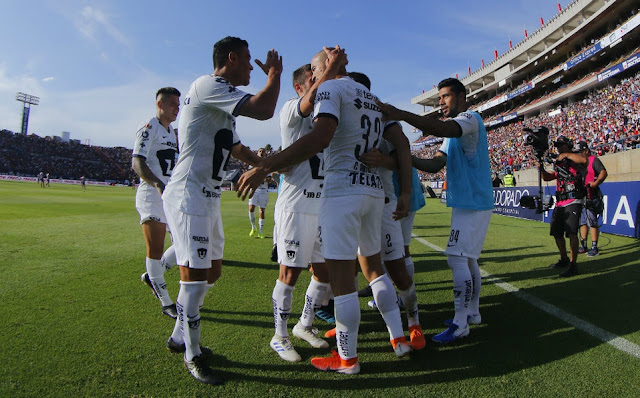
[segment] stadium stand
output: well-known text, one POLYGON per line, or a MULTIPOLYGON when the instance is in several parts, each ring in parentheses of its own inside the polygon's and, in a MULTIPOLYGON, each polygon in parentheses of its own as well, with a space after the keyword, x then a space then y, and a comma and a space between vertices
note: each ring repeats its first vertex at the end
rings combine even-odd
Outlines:
MULTIPOLYGON (((471 109, 481 113, 488 131, 492 171, 502 173, 507 165, 520 170, 534 167, 535 160, 524 145, 523 128, 544 125, 551 129, 550 140, 560 135, 570 136, 575 142, 585 140, 600 156, 639 147, 640 121, 640 48, 638 44, 640 36, 640 17, 637 1, 575 0, 550 20, 515 46, 478 70, 461 79, 468 91, 467 99, 471 109)), ((426 114, 439 112, 436 88, 412 99, 412 103, 423 105, 426 114)), ((440 143, 422 144, 429 141, 427 136, 412 143, 413 153, 419 156, 431 156, 438 148, 440 143)), ((437 175, 422 175, 423 180, 435 180, 445 178, 442 172, 437 175)))

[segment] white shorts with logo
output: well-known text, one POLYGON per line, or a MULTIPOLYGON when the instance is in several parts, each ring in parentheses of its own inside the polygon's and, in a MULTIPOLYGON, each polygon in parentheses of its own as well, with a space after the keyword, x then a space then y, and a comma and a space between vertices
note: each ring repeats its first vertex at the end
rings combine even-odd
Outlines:
POLYGON ((320 241, 318 234, 318 215, 276 210, 274 217, 276 226, 274 228, 277 232, 277 241, 278 263, 290 267, 307 268, 310 263, 323 263, 324 259, 321 252, 320 241))
POLYGON ((404 246, 410 246, 412 236, 412 232, 416 211, 409 211, 408 216, 401 219, 400 222, 402 228, 402 232, 404 244, 404 246))
POLYGON ((269 191, 265 190, 263 191, 259 191, 255 192, 253 196, 249 199, 248 204, 248 205, 252 206, 250 205, 256 206, 260 208, 266 208, 268 203, 268 192, 269 191))
POLYGON ((167 224, 167 221, 163 207, 163 203, 161 198, 158 198, 158 200, 146 200, 140 199, 136 196, 135 206, 140 216, 140 225, 148 221, 155 221, 167 224))
POLYGON ((492 213, 492 210, 473 210, 453 208, 451 218, 451 230, 445 254, 461 256, 475 259, 479 259, 488 229, 492 213))
POLYGON ((190 268, 201 269, 206 269, 211 268, 211 261, 222 259, 224 246, 224 235, 221 216, 218 210, 214 215, 208 216, 192 215, 184 213, 170 206, 165 206, 168 224, 171 228, 177 263, 190 268))
POLYGON ((397 221, 393 219, 393 212, 395 211, 397 204, 397 200, 394 199, 384 204, 381 229, 381 255, 382 261, 390 261, 405 257, 404 256, 404 242, 402 228, 400 220, 397 221))
POLYGON ((321 197, 318 219, 323 258, 334 260, 353 260, 357 258, 357 254, 364 256, 370 256, 380 252, 381 246, 381 216, 384 205, 384 198, 377 198, 366 195, 348 195, 336 197, 321 197))

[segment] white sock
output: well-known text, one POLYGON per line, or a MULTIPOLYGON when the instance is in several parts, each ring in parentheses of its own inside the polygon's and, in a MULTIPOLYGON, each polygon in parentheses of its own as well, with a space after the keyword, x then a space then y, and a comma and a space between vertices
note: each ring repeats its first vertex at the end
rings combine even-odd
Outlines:
POLYGON ((208 283, 205 284, 205 289, 204 293, 201 298, 199 305, 199 309, 203 307, 204 300, 208 292, 214 285, 213 283, 210 284, 208 283))
POLYGON ((258 222, 259 228, 259 233, 262 234, 263 234, 263 231, 265 223, 265 219, 259 218, 258 222))
POLYGON ((342 359, 349 359, 357 357, 357 344, 359 327, 361 315, 357 292, 354 292, 349 294, 338 296, 334 298, 334 314, 336 321, 336 337, 338 352, 342 359))
POLYGON ((160 301, 162 306, 167 306, 173 304, 173 302, 170 297, 167 289, 166 284, 164 277, 164 273, 165 269, 162 265, 161 260, 151 259, 147 257, 145 261, 146 265, 146 270, 150 280, 153 286, 153 290, 160 301))
POLYGON ((178 313, 177 323, 178 323, 186 349, 185 356, 186 360, 191 360, 196 356, 201 355, 200 344, 200 319, 199 306, 206 289, 206 281, 198 281, 190 282, 180 281, 180 291, 178 295, 176 308, 178 313))
POLYGON ((281 337, 289 337, 287 323, 290 315, 293 291, 296 288, 288 285, 276 279, 276 284, 273 290, 272 296, 274 320, 275 330, 275 334, 281 337))
POLYGON ((414 282, 407 290, 402 290, 398 289, 398 293, 405 307, 407 313, 408 327, 414 326, 419 324, 419 318, 417 297, 414 282))
POLYGON ((468 265, 469 269, 472 279, 472 294, 470 300, 468 312, 469 315, 476 315, 480 313, 479 308, 479 303, 482 281, 478 263, 476 259, 468 258, 468 265))
POLYGON ((175 249, 173 245, 168 248, 167 249, 163 254, 160 261, 165 270, 166 271, 170 269, 174 266, 177 265, 177 261, 175 253, 175 249))
POLYGON ((468 308, 472 292, 472 280, 468 265, 467 258, 461 256, 449 255, 447 259, 449 267, 452 269, 453 279, 453 284, 454 304, 455 314, 453 322, 461 328, 467 325, 468 308))
POLYGON ((407 271, 407 272, 413 281, 415 270, 414 261, 413 263, 412 257, 406 257, 405 260, 405 264, 407 271))
POLYGON ((251 226, 252 229, 255 229, 255 213, 253 212, 249 212, 249 219, 251 226))
POLYGON ((304 307, 300 318, 300 322, 305 328, 311 327, 317 309, 321 307, 322 301, 325 296, 329 287, 328 283, 319 282, 312 277, 306 292, 304 307))
POLYGON ((374 299, 377 307, 383 318, 387 327, 390 337, 390 341, 404 336, 404 332, 402 326, 402 322, 400 312, 397 301, 397 296, 392 283, 387 274, 384 274, 370 282, 374 299))

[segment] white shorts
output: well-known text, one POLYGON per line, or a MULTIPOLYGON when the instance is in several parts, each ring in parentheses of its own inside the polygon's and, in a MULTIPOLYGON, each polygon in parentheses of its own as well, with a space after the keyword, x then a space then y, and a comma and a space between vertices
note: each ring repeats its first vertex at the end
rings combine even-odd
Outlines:
POLYGON ((357 254, 364 256, 370 256, 380 252, 381 246, 381 216, 384 205, 384 199, 365 195, 349 195, 339 197, 321 198, 318 217, 323 257, 327 259, 338 260, 353 260, 357 258, 357 254))
POLYGON ((412 235, 412 233, 416 211, 409 211, 408 216, 401 219, 400 222, 402 228, 402 232, 403 236, 404 246, 410 246, 412 235))
POLYGON ((135 206, 140 216, 140 225, 148 221, 155 221, 167 224, 167 220, 164 212, 162 199, 154 200, 153 201, 147 200, 143 200, 136 197, 136 201, 135 206))
POLYGON ((224 235, 221 216, 218 210, 214 215, 208 216, 191 215, 182 212, 169 206, 165 206, 168 224, 172 230, 173 244, 175 249, 177 264, 196 269, 206 269, 211 268, 211 260, 222 260, 224 245, 224 235))
POLYGON ((397 200, 394 199, 384 204, 381 228, 381 255, 382 261, 390 261, 405 257, 404 256, 404 242, 401 224, 399 220, 397 221, 393 219, 393 212, 395 211, 397 204, 397 200))
POLYGON ((277 241, 278 263, 290 267, 307 268, 310 263, 324 263, 324 259, 321 252, 320 241, 318 234, 318 215, 291 212, 276 210, 275 220, 277 232, 277 241))
POLYGON ((492 213, 492 210, 486 210, 482 211, 453 208, 451 218, 451 230, 445 254, 461 256, 475 259, 479 259, 488 229, 492 213))
POLYGON ((248 204, 248 205, 252 205, 256 206, 260 208, 266 208, 268 203, 268 191, 264 190, 265 191, 261 191, 255 192, 253 196, 249 199, 248 204))

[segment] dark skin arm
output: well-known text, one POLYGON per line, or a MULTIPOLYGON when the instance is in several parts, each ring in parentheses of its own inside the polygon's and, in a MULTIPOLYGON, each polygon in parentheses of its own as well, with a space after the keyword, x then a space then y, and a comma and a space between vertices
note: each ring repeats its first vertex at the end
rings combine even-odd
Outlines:
POLYGON ((462 136, 462 130, 459 124, 452 120, 441 121, 436 115, 421 116, 407 111, 398 109, 388 103, 376 102, 381 109, 384 115, 384 120, 401 120, 408 123, 424 132, 428 132, 429 135, 440 137, 456 138, 462 136))
POLYGON ((419 170, 430 173, 435 173, 439 171, 446 166, 446 162, 447 156, 442 152, 438 151, 433 158, 425 159, 419 158, 415 156, 412 156, 412 162, 414 167, 419 170))

